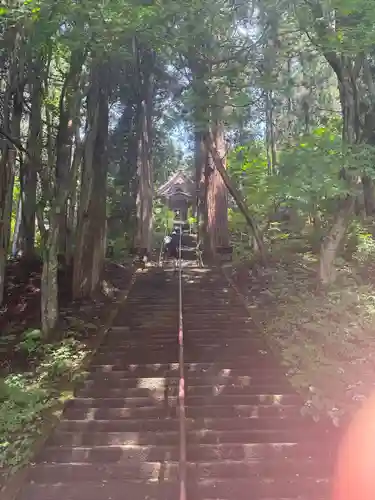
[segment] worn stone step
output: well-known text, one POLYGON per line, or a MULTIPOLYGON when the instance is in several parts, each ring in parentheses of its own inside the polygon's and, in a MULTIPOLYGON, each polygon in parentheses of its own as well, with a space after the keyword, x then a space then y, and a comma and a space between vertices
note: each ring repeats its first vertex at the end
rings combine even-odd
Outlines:
POLYGON ((99 464, 38 464, 31 467, 30 474, 32 481, 39 483, 45 483, 49 484, 66 482, 65 483, 75 482, 79 483, 89 481, 108 481, 117 480, 122 481, 127 480, 142 479, 146 481, 173 480, 178 481, 179 463, 170 461, 160 462, 141 461, 138 463, 132 463, 125 465, 109 464, 111 465, 99 464))
POLYGON ((290 460, 289 459, 272 461, 252 460, 245 461, 225 460, 214 462, 192 463, 188 463, 188 476, 191 481, 199 481, 205 479, 229 479, 233 480, 240 479, 267 479, 278 478, 285 476, 292 479, 299 475, 308 478, 316 478, 325 479, 332 471, 332 466, 329 460, 290 460))
MULTIPOLYGON (((234 349, 230 352, 218 349, 203 349, 193 353, 188 351, 185 355, 185 363, 216 363, 231 363, 236 368, 249 366, 266 369, 275 365, 275 356, 270 352, 263 353, 257 350, 254 350, 247 354, 243 354, 243 349, 240 353, 234 349)), ((123 353, 97 353, 93 359, 94 364, 111 364, 122 363, 123 366, 131 363, 136 364, 161 364, 174 363, 178 362, 178 347, 172 351, 160 349, 152 352, 140 349, 128 351, 123 353)))
POLYGON ((134 364, 130 363, 126 365, 116 362, 109 364, 99 364, 93 363, 90 368, 89 378, 94 377, 101 377, 104 375, 121 372, 127 377, 142 378, 166 376, 166 374, 173 372, 178 374, 179 367, 179 363, 165 364, 156 363, 152 364, 134 364))
MULTIPOLYGON (((261 367, 253 366, 248 364, 241 367, 236 366, 234 362, 218 362, 214 363, 185 363, 184 369, 187 377, 193 376, 214 376, 227 377, 231 376, 240 377, 262 377, 264 373, 267 376, 272 376, 276 379, 281 378, 285 376, 284 370, 281 367, 272 365, 265 370, 261 367)), ((179 371, 179 362, 159 364, 161 363, 154 363, 147 364, 139 363, 129 363, 125 365, 122 363, 116 362, 108 364, 99 364, 93 363, 90 367, 89 378, 114 373, 123 372, 126 377, 146 378, 149 377, 163 377, 167 374, 172 376, 179 371)))
POLYGON ((101 482, 99 480, 90 482, 80 482, 78 488, 76 482, 51 485, 52 484, 29 484, 28 488, 20 496, 18 500, 146 500, 173 500, 178 498, 179 486, 178 482, 164 482, 160 483, 156 481, 150 482, 125 480, 117 481, 101 482))
POLYGON ((148 397, 117 397, 113 398, 109 397, 101 397, 103 398, 95 397, 92 398, 88 397, 76 397, 67 404, 66 408, 100 408, 104 407, 111 408, 129 408, 154 407, 162 407, 167 402, 170 404, 176 402, 177 398, 169 396, 167 401, 163 396, 158 397, 149 395, 148 397))
MULTIPOLYGON (((224 405, 226 406, 215 405, 211 406, 207 404, 203 406, 186 406, 186 416, 189 418, 227 418, 234 419, 238 417, 244 418, 261 419, 299 419, 301 416, 301 407, 297 405, 224 405)), ((74 403, 64 410, 64 416, 67 422, 69 418, 74 421, 83 420, 122 420, 143 419, 147 420, 156 419, 162 420, 170 418, 177 418, 177 405, 166 407, 164 405, 156 406, 124 408, 125 407, 108 407, 104 406, 100 407, 83 406, 79 404, 74 407, 74 403)))
POLYGON ((119 432, 106 431, 98 432, 92 429, 87 432, 66 432, 59 430, 55 432, 48 442, 48 446, 68 446, 77 447, 86 446, 90 447, 107 446, 145 445, 158 446, 177 446, 179 442, 178 426, 177 428, 173 431, 169 431, 165 430, 159 431, 154 430, 150 431, 146 430, 119 432))
POLYGON ((123 365, 127 365, 131 363, 138 364, 154 364, 159 363, 161 364, 174 363, 178 362, 178 348, 176 347, 173 351, 162 349, 152 352, 142 349, 133 349, 123 353, 103 353, 97 352, 93 358, 93 364, 104 364, 123 363, 123 365))
POLYGON ((265 463, 272 461, 297 460, 295 461, 314 459, 319 460, 322 456, 328 459, 332 459, 331 443, 312 441, 285 443, 234 443, 212 444, 202 444, 188 445, 187 450, 187 457, 189 462, 220 462, 223 460, 232 460, 245 462, 252 461, 261 461, 265 463))
POLYGON ((187 393, 186 402, 187 406, 202 406, 206 405, 213 406, 217 405, 221 406, 226 405, 230 406, 239 405, 254 405, 258 404, 267 405, 295 405, 301 403, 301 398, 296 394, 284 394, 262 393, 263 394, 245 395, 240 396, 236 395, 219 394, 211 397, 195 396, 191 396, 187 393))
POLYGON ((186 415, 190 418, 227 418, 234 419, 238 417, 245 418, 263 419, 272 418, 286 419, 297 418, 301 416, 301 407, 298 405, 264 405, 260 404, 252 405, 240 405, 236 404, 223 406, 206 404, 201 406, 190 406, 187 403, 186 410, 186 415))
MULTIPOLYGON (((136 419, 135 417, 122 419, 118 418, 113 420, 96 418, 97 415, 93 414, 93 420, 84 420, 62 419, 61 422, 54 435, 58 434, 61 432, 65 433, 70 432, 70 433, 109 432, 170 432, 170 431, 177 432, 179 431, 179 420, 176 418, 169 418, 164 414, 164 418, 144 419, 136 419)), ((107 411, 110 409, 104 409, 107 411)))
MULTIPOLYGON (((131 331, 135 337, 141 335, 147 334, 151 334, 157 331, 167 333, 173 335, 178 329, 178 323, 177 316, 173 321, 169 321, 165 319, 159 321, 154 315, 148 318, 143 317, 139 319, 128 319, 127 322, 131 331)), ((131 313, 129 311, 129 316, 131 313)))
MULTIPOLYGON (((215 396, 219 394, 225 394, 229 395, 236 394, 240 395, 266 393, 295 394, 293 389, 286 379, 281 379, 277 382, 268 380, 254 380, 247 383, 225 383, 221 380, 205 380, 193 379, 187 378, 186 391, 191 396, 198 396, 202 395, 215 396)), ((96 396, 101 397, 103 392, 108 391, 117 391, 121 389, 123 395, 126 390, 126 396, 146 396, 150 393, 169 391, 178 386, 180 380, 176 377, 172 378, 153 378, 131 379, 122 379, 113 377, 107 380, 103 378, 102 380, 88 380, 84 381, 83 386, 80 390, 81 395, 87 394, 84 391, 96 391, 96 396)), ((108 392, 107 396, 112 396, 108 392)))
MULTIPOLYGON (((135 479, 156 480, 162 479, 173 480, 178 480, 179 462, 164 461, 166 462, 142 462, 126 466, 113 464, 109 466, 101 464, 49 464, 35 465, 31 467, 30 474, 32 481, 41 483, 82 482, 99 479, 103 481, 135 479)), ((187 470, 189 479, 195 481, 205 479, 212 479, 265 478, 277 478, 284 475, 291 478, 299 475, 308 478, 314 477, 319 478, 326 478, 328 474, 332 472, 332 466, 328 460, 324 461, 298 460, 270 461, 266 463, 262 461, 250 461, 246 462, 230 460, 219 462, 187 463, 187 470)))
POLYGON ((116 407, 114 408, 104 406, 102 407, 83 407, 71 406, 65 409, 64 414, 63 414, 66 421, 72 420, 73 421, 92 421, 101 420, 105 421, 110 420, 135 420, 140 422, 143 420, 155 420, 156 422, 165 421, 169 418, 176 418, 177 414, 177 409, 176 405, 166 409, 164 405, 157 406, 153 406, 133 408, 116 407))
MULTIPOLYGON (((273 384, 277 383, 278 387, 290 387, 290 384, 286 377, 281 377, 277 382, 273 373, 259 373, 258 376, 250 376, 240 375, 236 376, 228 375, 219 371, 218 373, 206 374, 200 376, 193 373, 186 376, 186 382, 190 390, 199 386, 206 387, 204 386, 223 385, 227 387, 233 386, 236 387, 249 387, 253 386, 264 387, 269 387, 273 384)), ((98 385, 129 388, 144 387, 154 388, 163 385, 173 385, 178 383, 178 370, 169 372, 168 376, 160 377, 148 376, 145 377, 141 376, 137 377, 129 376, 128 372, 119 370, 106 373, 98 373, 90 374, 85 381, 86 386, 98 385)))
POLYGON ((115 348, 116 358, 126 355, 127 356, 134 353, 136 355, 145 351, 149 353, 154 353, 163 352, 167 350, 177 354, 178 352, 178 347, 177 334, 174 340, 167 342, 153 342, 152 339, 145 339, 145 342, 143 344, 139 342, 128 345, 120 344, 115 347, 106 345, 99 348, 97 352, 98 355, 112 355, 115 348))
POLYGON ((257 381, 252 384, 247 385, 219 384, 221 383, 206 385, 194 385, 187 384, 187 392, 188 396, 206 396, 208 397, 222 395, 239 395, 237 396, 264 394, 276 394, 280 393, 284 395, 289 394, 295 394, 295 392, 290 385, 285 381, 281 380, 275 383, 257 381))
MULTIPOLYGON (((136 432, 147 431, 160 432, 179 431, 179 421, 176 413, 174 417, 154 418, 136 419, 132 414, 131 418, 121 418, 123 409, 103 409, 102 412, 111 415, 116 411, 119 411, 118 418, 113 420, 109 419, 100 418, 100 409, 95 409, 95 411, 90 413, 90 419, 72 419, 63 418, 56 432, 70 432, 75 433, 86 432, 136 432)), ((247 431, 292 430, 299 430, 309 431, 311 435, 319 433, 323 436, 326 430, 326 426, 315 424, 313 420, 309 418, 298 418, 297 416, 284 418, 276 417, 236 417, 232 418, 218 417, 205 417, 199 416, 195 418, 188 416, 186 420, 186 426, 188 431, 193 429, 195 430, 238 431, 243 430, 247 431)))
POLYGON ((234 348, 231 353, 226 350, 215 349, 209 350, 204 350, 202 349, 195 353, 191 353, 187 352, 185 355, 185 363, 210 363, 208 362, 215 363, 215 359, 218 364, 231 362, 234 367, 239 368, 243 368, 251 366, 255 368, 261 368, 266 370, 275 365, 275 357, 270 351, 266 352, 263 352, 255 350, 247 354, 243 354, 244 350, 236 353, 234 348))
POLYGON ((183 323, 187 330, 202 328, 202 330, 216 330, 220 332, 230 331, 249 332, 254 329, 254 325, 237 316, 236 318, 217 318, 209 313, 204 314, 196 312, 196 313, 187 314, 185 313, 183 317, 183 323))
POLYGON ((290 478, 283 477, 272 480, 267 478, 247 479, 240 479, 238 478, 234 481, 230 479, 207 479, 199 481, 196 484, 188 483, 188 495, 195 500, 214 500, 218 499, 233 500, 247 500, 290 499, 300 500, 302 494, 306 492, 308 498, 312 500, 318 498, 328 498, 330 491, 328 480, 302 477, 290 478))
MULTIPOLYGON (((102 387, 106 388, 110 387, 115 388, 122 388, 129 389, 146 388, 151 390, 178 384, 179 379, 177 376, 171 377, 142 377, 138 378, 134 377, 122 377, 122 372, 114 372, 110 374, 102 374, 94 378, 89 378, 84 381, 85 387, 94 387, 98 388, 102 387)), ((176 371, 175 375, 177 375, 176 371)))
MULTIPOLYGON (((219 431, 202 428, 195 431, 188 430, 187 440, 190 445, 197 444, 235 444, 239 443, 246 444, 253 444, 257 443, 261 444, 274 443, 291 443, 300 442, 305 439, 305 429, 279 429, 269 429, 253 430, 241 429, 237 430, 233 428, 219 431)), ((312 432, 308 439, 312 439, 318 435, 312 432)))
MULTIPOLYGON (((245 461, 254 460, 259 461, 308 460, 314 457, 318 460, 322 456, 328 459, 332 459, 332 451, 329 443, 315 441, 302 442, 300 443, 244 443, 204 444, 187 444, 187 457, 189 462, 212 462, 226 460, 245 461)), ((108 465, 112 463, 125 466, 129 464, 147 461, 162 461, 166 460, 179 461, 179 451, 177 446, 125 445, 121 446, 72 447, 56 446, 47 446, 36 459, 36 463, 99 463, 108 465)))
MULTIPOLYGON (((140 445, 163 446, 178 446, 179 440, 179 436, 178 429, 171 431, 154 431, 150 432, 146 430, 129 432, 96 432, 92 430, 85 432, 72 432, 56 431, 47 444, 51 446, 69 446, 76 447, 87 446, 91 447, 108 446, 140 445)), ((295 429, 291 428, 287 429, 284 428, 252 430, 244 429, 227 428, 223 430, 213 430, 202 427, 200 430, 194 430, 188 429, 187 436, 187 441, 189 445, 198 444, 207 444, 266 443, 274 443, 299 442, 305 439, 306 430, 302 428, 295 429)), ((309 440, 319 436, 317 432, 311 432, 309 440)))
MULTIPOLYGON (((225 336, 220 332, 213 330, 209 332, 205 332, 195 330, 192 332, 185 329, 184 333, 185 341, 185 345, 190 347, 190 345, 198 346, 215 346, 220 347, 232 344, 251 348, 257 345, 261 348, 268 345, 262 337, 256 337, 246 332, 242 335, 237 334, 237 332, 225 336)), ((150 333, 144 332, 135 335, 134 329, 130 333, 122 336, 122 337, 111 335, 107 337, 104 347, 109 350, 115 348, 124 349, 130 347, 142 347, 148 344, 153 345, 163 344, 164 345, 172 345, 178 342, 178 332, 174 330, 172 334, 160 333, 150 329, 150 333)))
POLYGON ((178 461, 179 457, 179 451, 177 446, 158 446, 130 444, 132 445, 104 446, 97 446, 93 447, 87 446, 72 447, 70 446, 46 446, 36 459, 36 463, 64 463, 101 464, 109 465, 113 463, 124 466, 150 461, 150 462, 167 460, 178 461))
MULTIPOLYGON (((293 394, 288 395, 278 394, 261 394, 241 396, 235 395, 225 395, 219 394, 216 396, 209 397, 197 396, 187 396, 186 401, 186 406, 230 406, 239 405, 243 406, 247 405, 251 406, 257 404, 274 406, 295 405, 301 404, 302 401, 299 395, 293 394)), ((69 403, 68 407, 73 405, 77 408, 103 407, 114 408, 134 408, 146 406, 160 406, 166 403, 164 395, 156 396, 150 395, 147 397, 77 397, 69 403)), ((176 401, 176 397, 168 395, 168 403, 171 404, 176 401)))
POLYGON ((96 383, 82 388, 77 391, 77 397, 94 398, 119 398, 123 397, 127 399, 130 398, 149 398, 149 400, 155 399, 160 400, 165 397, 168 398, 172 396, 177 396, 178 392, 178 384, 177 381, 174 385, 164 386, 162 384, 153 388, 141 387, 132 388, 120 387, 115 387, 110 384, 105 385, 96 383))

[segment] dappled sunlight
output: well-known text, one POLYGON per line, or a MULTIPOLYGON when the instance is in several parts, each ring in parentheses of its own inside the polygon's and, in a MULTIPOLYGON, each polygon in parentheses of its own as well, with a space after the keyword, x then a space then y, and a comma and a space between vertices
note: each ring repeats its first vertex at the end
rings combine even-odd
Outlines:
POLYGON ((281 405, 283 402, 284 395, 280 394, 275 395, 277 394, 272 395, 268 394, 259 394, 259 401, 264 404, 270 404, 277 405, 281 405))
POLYGON ((145 388, 155 391, 153 390, 163 389, 163 391, 168 380, 165 378, 146 378, 142 379, 138 379, 137 387, 141 388, 145 388))

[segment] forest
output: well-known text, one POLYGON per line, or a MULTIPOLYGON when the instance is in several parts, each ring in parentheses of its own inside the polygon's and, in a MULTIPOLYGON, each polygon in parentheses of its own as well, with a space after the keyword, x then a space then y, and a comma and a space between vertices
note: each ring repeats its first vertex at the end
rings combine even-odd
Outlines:
POLYGON ((60 0, 8 0, 0 5, 0 314, 2 373, 0 396, 0 465, 17 466, 27 460, 45 411, 64 398, 60 381, 80 377, 81 363, 103 319, 102 310, 120 295, 131 276, 131 253, 140 248, 152 253, 156 231, 163 227, 165 214, 155 199, 156 190, 175 170, 184 169, 196 182, 198 212, 196 221, 208 261, 220 259, 220 247, 233 246, 233 261, 226 269, 248 300, 255 319, 287 366, 293 383, 307 395, 307 411, 330 416, 336 422, 352 411, 373 386, 372 358, 374 303, 375 127, 375 11, 370 0, 60 0), (229 196, 222 172, 236 194, 229 196), (13 440, 27 424, 31 432, 13 440))

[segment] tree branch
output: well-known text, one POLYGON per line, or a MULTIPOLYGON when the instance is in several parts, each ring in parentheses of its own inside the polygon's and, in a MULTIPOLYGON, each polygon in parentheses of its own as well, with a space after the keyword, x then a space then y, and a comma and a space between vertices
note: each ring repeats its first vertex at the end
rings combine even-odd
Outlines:
POLYGON ((28 149, 24 148, 20 141, 12 137, 1 127, 0 128, 0 135, 1 135, 7 139, 17 150, 25 154, 29 157, 30 157, 30 155, 27 150, 28 149))

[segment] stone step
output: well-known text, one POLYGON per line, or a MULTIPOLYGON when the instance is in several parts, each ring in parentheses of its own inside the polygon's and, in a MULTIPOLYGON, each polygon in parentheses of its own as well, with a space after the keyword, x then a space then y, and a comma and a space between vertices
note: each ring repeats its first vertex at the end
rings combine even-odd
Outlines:
MULTIPOLYGON (((261 367, 257 367, 248 364, 240 368, 233 362, 218 362, 214 363, 185 363, 184 369, 187 377, 191 376, 212 375, 228 376, 261 377, 264 373, 267 375, 274 375, 275 379, 285 376, 283 369, 278 366, 269 366, 266 371, 261 367)), ((172 363, 152 363, 148 364, 138 363, 129 363, 126 365, 119 362, 102 365, 94 363, 90 366, 90 377, 102 374, 108 374, 120 372, 126 373, 126 377, 146 378, 150 376, 153 377, 166 376, 167 373, 173 375, 179 371, 179 366, 178 362, 172 363)))
MULTIPOLYGON (((288 417, 280 418, 279 416, 269 417, 236 417, 232 418, 224 417, 187 417, 186 422, 187 430, 212 430, 221 431, 226 430, 249 431, 292 430, 299 430, 309 431, 311 435, 318 432, 323 436, 326 430, 318 425, 311 418, 299 418, 295 415, 294 417, 288 417)), ((96 409, 91 414, 92 419, 81 419, 63 418, 56 432, 88 433, 89 432, 140 432, 145 431, 160 432, 179 431, 179 421, 177 417, 169 418, 164 414, 164 418, 152 418, 136 419, 132 414, 130 418, 121 418, 121 408, 118 418, 111 419, 97 418, 101 416, 100 409, 96 409)), ((112 413, 117 409, 103 409, 102 412, 107 415, 112 413)))
MULTIPOLYGON (((187 457, 190 462, 208 462, 230 460, 246 462, 255 460, 259 461, 308 460, 314 458, 319 460, 322 455, 327 460, 333 458, 329 443, 314 440, 297 443, 293 442, 259 443, 250 443, 188 444, 187 449, 187 457)), ((49 446, 45 448, 36 459, 36 463, 61 463, 108 464, 115 463, 123 466, 144 461, 162 461, 166 460, 179 461, 179 448, 175 446, 134 445, 101 446, 91 447, 49 446)))
MULTIPOLYGON (((271 418, 281 420, 298 419, 302 416, 300 406, 296 405, 239 405, 211 406, 206 404, 203 406, 186 406, 186 414, 187 418, 212 418, 213 415, 216 419, 225 418, 235 419, 239 417, 260 420, 271 418)), ((177 406, 169 406, 167 409, 163 406, 152 406, 135 408, 111 407, 76 407, 74 404, 65 409, 64 416, 66 420, 79 421, 85 420, 89 421, 93 420, 114 421, 119 420, 138 419, 137 422, 141 421, 140 419, 157 419, 157 421, 164 420, 168 418, 177 418, 177 406)))
MULTIPOLYGON (((192 335, 188 332, 184 332, 184 344, 186 349, 202 350, 217 349, 227 350, 230 352, 235 349, 237 353, 241 349, 258 350, 267 350, 268 346, 263 339, 258 339, 249 337, 221 338, 213 335, 210 337, 203 335, 192 335)), ((159 338, 150 333, 149 335, 143 333, 142 337, 134 340, 118 339, 116 343, 112 338, 104 345, 99 348, 99 353, 111 353, 115 349, 117 354, 123 354, 131 350, 143 349, 148 350, 156 350, 168 348, 174 349, 178 348, 178 334, 169 337, 159 338)))
POLYGON ((177 398, 172 396, 168 397, 168 400, 165 400, 164 395, 160 398, 149 396, 147 397, 114 397, 116 398, 104 397, 100 398, 96 397, 91 398, 87 397, 77 397, 70 401, 66 408, 67 410, 71 408, 85 408, 85 409, 106 407, 107 408, 128 408, 130 409, 135 408, 137 409, 145 407, 151 408, 156 407, 163 407, 167 402, 169 405, 177 403, 177 398))
MULTIPOLYGON (((84 433, 86 434, 90 432, 95 433, 101 432, 105 433, 116 432, 172 432, 179 432, 179 421, 176 416, 173 418, 167 418, 164 411, 164 418, 154 418, 136 419, 134 415, 132 418, 104 419, 97 418, 97 415, 93 414, 93 418, 89 420, 79 419, 74 420, 70 418, 69 419, 63 418, 53 437, 54 439, 60 432, 64 433, 84 433)), ((104 409, 107 411, 110 409, 104 409)))
MULTIPOLYGON (((225 395, 219 394, 210 398, 199 396, 188 396, 186 399, 186 406, 223 406, 228 405, 232 406, 239 405, 257 405, 257 404, 274 406, 295 405, 301 404, 301 398, 296 394, 282 395, 284 394, 265 394, 258 394, 241 396, 235 395, 225 395)), ((159 397, 150 395, 147 397, 78 397, 71 401, 70 406, 89 408, 91 407, 126 408, 137 408, 147 406, 161 406, 165 401, 164 395, 159 397)), ((177 401, 176 396, 168 396, 168 400, 169 404, 177 401)))
MULTIPOLYGON (((30 475, 33 481, 39 483, 83 482, 100 479, 100 481, 142 479, 148 481, 163 479, 168 480, 178 480, 179 474, 179 463, 168 461, 156 462, 142 461, 137 464, 130 464, 126 466, 114 464, 109 465, 97 464, 54 464, 32 465, 30 475)), ((225 460, 218 462, 186 463, 189 480, 194 482, 204 479, 216 479, 263 478, 276 478, 286 475, 291 478, 300 475, 307 477, 325 478, 328 472, 331 472, 331 465, 328 461, 296 460, 285 460, 264 462, 255 460, 246 462, 231 460, 225 460)))
POLYGON ((122 407, 109 407, 105 406, 99 407, 86 406, 81 406, 74 403, 64 410, 64 421, 89 421, 87 422, 104 421, 131 420, 137 419, 136 422, 142 422, 142 419, 146 420, 155 420, 156 423, 161 422, 168 422, 167 418, 177 418, 177 407, 176 405, 165 408, 165 405, 126 408, 122 407))
MULTIPOLYGON (((86 381, 92 383, 111 383, 115 387, 119 385, 123 387, 138 387, 140 384, 150 386, 156 385, 162 383, 175 383, 178 379, 178 364, 176 370, 171 370, 162 377, 154 376, 155 372, 147 372, 146 376, 142 376, 141 372, 139 376, 134 376, 134 372, 122 370, 116 370, 108 372, 99 372, 89 373, 86 381)), ((210 382, 228 385, 244 386, 245 387, 257 384, 264 386, 268 384, 274 383, 277 376, 275 371, 267 372, 259 372, 255 375, 233 375, 224 371, 218 370, 217 372, 209 371, 198 376, 195 372, 187 373, 185 378, 189 387, 202 385, 206 385, 210 382)), ((282 379, 283 375, 281 371, 279 381, 276 382, 282 385, 289 385, 287 379, 282 379)))
MULTIPOLYGON (((202 349, 195 353, 189 352, 185 352, 185 363, 219 363, 230 363, 237 368, 250 366, 264 369, 271 368, 275 365, 275 356, 270 352, 262 352, 255 350, 248 354, 243 354, 232 352, 227 352, 226 350, 220 351, 220 349, 210 349, 204 350, 202 349)), ((178 362, 178 347, 173 350, 168 350, 162 349, 151 352, 140 349, 129 351, 122 353, 97 353, 93 359, 93 364, 109 364, 122 363, 122 366, 130 364, 165 364, 178 362)))
POLYGON ((199 481, 194 485, 188 483, 188 497, 197 500, 251 500, 288 499, 299 500, 302 498, 313 500, 327 498, 330 492, 330 488, 327 479, 321 479, 301 477, 290 478, 289 477, 270 479, 266 478, 248 479, 241 479, 237 478, 234 482, 232 479, 207 479, 199 481))
POLYGON ((85 447, 83 446, 78 447, 64 446, 51 446, 45 447, 41 454, 36 459, 36 463, 64 463, 95 464, 103 464, 108 466, 112 464, 116 464, 125 467, 134 464, 150 461, 151 462, 168 460, 179 461, 179 452, 176 446, 160 446, 129 444, 131 445, 85 447))
MULTIPOLYGON (((106 397, 112 398, 123 397, 155 397, 162 398, 164 394, 168 396, 175 396, 178 392, 178 380, 174 379, 162 381, 157 385, 147 384, 146 382, 154 379, 144 379, 139 383, 139 387, 130 387, 126 380, 122 383, 120 382, 116 383, 112 380, 106 383, 106 381, 87 381, 84 387, 77 391, 77 396, 93 398, 95 397, 99 398, 106 397)), ((282 381, 273 384, 257 382, 252 385, 245 386, 224 384, 200 385, 190 385, 187 382, 186 391, 186 397, 203 396, 210 398, 220 395, 240 396, 264 394, 294 394, 293 388, 282 381)))
POLYGON ((179 482, 162 482, 152 481, 152 482, 124 480, 116 481, 101 482, 97 480, 92 482, 81 481, 78 488, 76 482, 57 484, 42 484, 30 483, 27 489, 20 496, 18 500, 146 500, 170 500, 178 498, 179 486, 179 482))
MULTIPOLYGON (((178 446, 179 440, 178 428, 173 431, 148 431, 146 430, 129 432, 109 432, 105 431, 97 432, 91 429, 87 432, 72 432, 56 431, 50 439, 47 445, 54 446, 90 447, 109 446, 143 445, 158 446, 178 446)), ((306 431, 309 430, 310 434, 309 439, 320 436, 317 429, 312 432, 310 425, 308 429, 288 427, 288 429, 282 428, 253 430, 243 429, 227 428, 223 430, 210 430, 203 426, 198 430, 194 430, 188 429, 187 439, 188 445, 201 444, 220 444, 289 443, 300 442, 304 440, 306 431)))
MULTIPOLYGON (((266 348, 267 344, 263 338, 259 336, 250 335, 247 330, 242 334, 233 331, 230 335, 224 335, 217 330, 203 331, 199 329, 193 330, 184 329, 185 345, 190 342, 197 346, 215 346, 219 347, 231 344, 236 344, 242 347, 252 347, 257 344, 266 348)), ((165 332, 158 333, 155 329, 145 330, 134 329, 127 333, 122 335, 116 334, 108 334, 103 348, 110 349, 116 348, 123 349, 130 347, 143 346, 145 341, 151 345, 164 344, 170 344, 177 343, 178 339, 178 332, 172 331, 171 333, 165 332)))
POLYGON ((31 468, 30 473, 31 477, 34 482, 47 484, 76 482, 78 483, 89 481, 110 481, 114 480, 119 481, 134 480, 157 481, 161 479, 178 481, 179 463, 170 461, 160 462, 139 461, 139 463, 130 463, 125 466, 114 464, 107 465, 103 464, 49 464, 35 465, 31 468))

